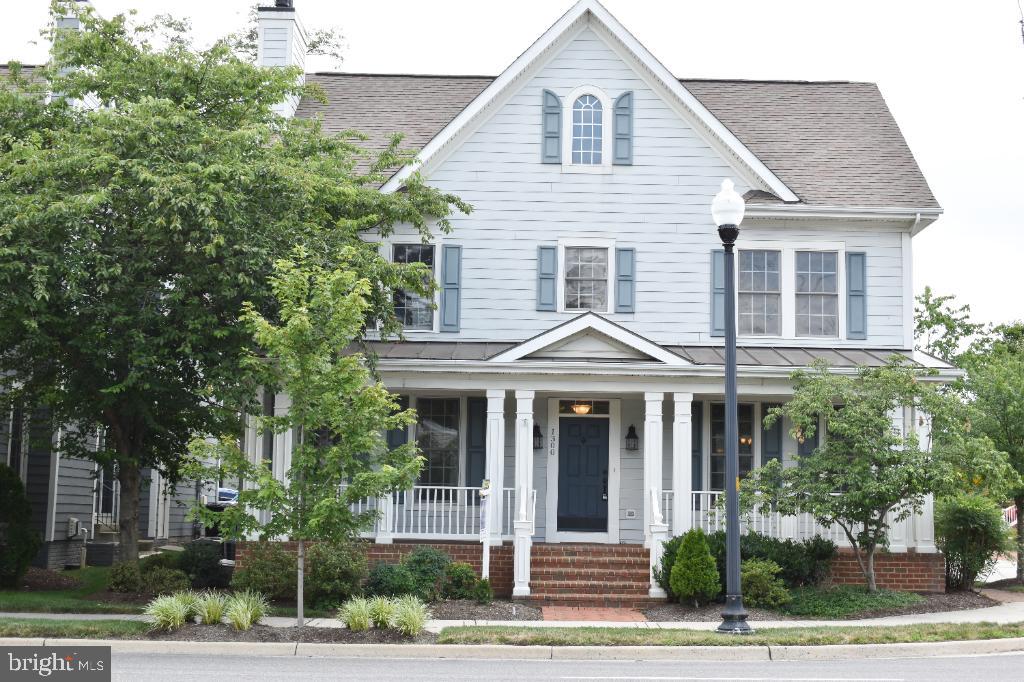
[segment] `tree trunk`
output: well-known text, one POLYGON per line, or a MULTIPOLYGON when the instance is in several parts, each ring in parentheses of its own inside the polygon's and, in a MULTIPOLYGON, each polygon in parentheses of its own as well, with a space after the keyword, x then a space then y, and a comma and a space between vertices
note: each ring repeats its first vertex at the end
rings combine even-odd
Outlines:
POLYGON ((1016 522, 1017 548, 1017 582, 1024 585, 1024 496, 1019 496, 1014 499, 1017 517, 1016 522))
POLYGON ((877 586, 874 569, 874 560, 876 548, 872 545, 867 552, 865 576, 867 583, 868 590, 871 594, 877 592, 877 586))
POLYGON ((134 562, 138 561, 140 473, 138 464, 129 456, 118 459, 118 480, 120 484, 118 521, 119 531, 119 560, 123 562, 134 562))
POLYGON ((304 540, 299 538, 297 548, 297 626, 301 628, 304 624, 304 561, 305 555, 304 540))

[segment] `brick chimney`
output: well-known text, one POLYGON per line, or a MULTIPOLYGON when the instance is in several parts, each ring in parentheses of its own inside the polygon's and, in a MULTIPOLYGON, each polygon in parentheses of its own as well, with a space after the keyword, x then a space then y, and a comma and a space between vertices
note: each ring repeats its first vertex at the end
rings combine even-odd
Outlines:
MULTIPOLYGON (((297 66, 304 71, 307 44, 306 31, 299 20, 292 0, 275 0, 275 5, 258 7, 258 22, 257 37, 258 43, 257 62, 260 66, 271 67, 297 66)), ((275 111, 285 117, 293 117, 300 99, 296 96, 292 96, 274 107, 275 111)), ((304 83, 304 75, 300 75, 299 83, 304 83)))

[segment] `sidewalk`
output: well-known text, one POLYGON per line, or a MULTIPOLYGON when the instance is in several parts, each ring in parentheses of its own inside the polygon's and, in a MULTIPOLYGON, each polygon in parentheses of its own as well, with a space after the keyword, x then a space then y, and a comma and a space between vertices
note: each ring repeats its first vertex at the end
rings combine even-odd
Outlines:
MULTIPOLYGON (((830 627, 859 627, 905 625, 921 623, 975 623, 986 622, 1000 624, 1024 622, 1024 604, 1020 594, 995 590, 986 590, 986 596, 1005 602, 996 606, 977 609, 851 620, 808 620, 750 621, 754 628, 830 627)), ((711 630, 719 626, 719 621, 678 622, 566 620, 526 621, 445 620, 430 620, 427 625, 427 631, 437 633, 446 627, 459 626, 501 626, 521 628, 582 627, 610 627, 623 628, 711 630)), ((59 620, 119 620, 142 621, 149 620, 145 615, 26 613, 0 613, 0 618, 48 619, 59 620)), ((273 627, 292 627, 296 621, 294 617, 264 617, 260 623, 273 627)), ((332 618, 311 618, 305 623, 312 627, 340 628, 344 626, 339 620, 332 618)))

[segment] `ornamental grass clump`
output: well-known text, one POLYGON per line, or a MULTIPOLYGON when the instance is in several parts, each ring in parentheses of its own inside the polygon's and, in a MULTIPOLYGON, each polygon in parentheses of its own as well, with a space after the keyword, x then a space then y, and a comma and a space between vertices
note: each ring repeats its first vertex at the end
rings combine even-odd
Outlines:
POLYGON ((182 604, 186 611, 186 618, 191 619, 198 614, 197 607, 202 595, 194 590, 188 589, 172 594, 173 598, 178 599, 182 604))
POLYGON ((360 597, 353 597, 343 604, 338 613, 338 617, 346 626, 350 630, 354 632, 362 632, 367 630, 371 627, 372 617, 371 603, 367 599, 360 597))
POLYGON ((397 600, 394 618, 394 627, 401 634, 407 637, 415 637, 422 633, 429 618, 429 613, 424 602, 414 595, 408 595, 397 600))
POLYGON ((144 613, 153 619, 153 624, 155 629, 171 631, 181 627, 186 623, 189 615, 187 602, 172 595, 165 595, 153 599, 147 606, 144 613))
POLYGON ((224 594, 213 591, 209 591, 202 594, 196 603, 195 608, 195 614, 199 617, 202 624, 207 625, 215 625, 220 623, 223 618, 228 599, 224 594))
POLYGON ((235 630, 249 630, 254 625, 258 623, 261 618, 265 616, 268 609, 268 603, 265 597, 260 593, 249 590, 235 593, 227 600, 225 608, 225 616, 235 630))
POLYGON ((393 599, 385 597, 376 597, 369 601, 370 617, 374 627, 384 629, 392 627, 394 620, 396 607, 396 603, 393 599))

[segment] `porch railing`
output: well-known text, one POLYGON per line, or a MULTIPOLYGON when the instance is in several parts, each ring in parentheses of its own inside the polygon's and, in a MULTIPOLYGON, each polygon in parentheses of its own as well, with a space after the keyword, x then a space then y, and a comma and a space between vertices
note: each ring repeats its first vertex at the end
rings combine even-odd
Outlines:
POLYGON ((1015 505, 1011 505, 1003 510, 1004 520, 1008 526, 1015 527, 1018 520, 1017 509, 1015 505))
MULTIPOLYGON (((398 539, 478 539, 480 532, 480 508, 482 500, 479 487, 457 486, 415 486, 410 490, 394 493, 378 499, 362 499, 352 503, 350 507, 354 513, 376 512, 376 517, 372 526, 362 533, 366 537, 375 537, 383 534, 398 539)), ((505 487, 502 492, 502 517, 500 527, 502 537, 512 537, 515 514, 515 489, 505 487)))

